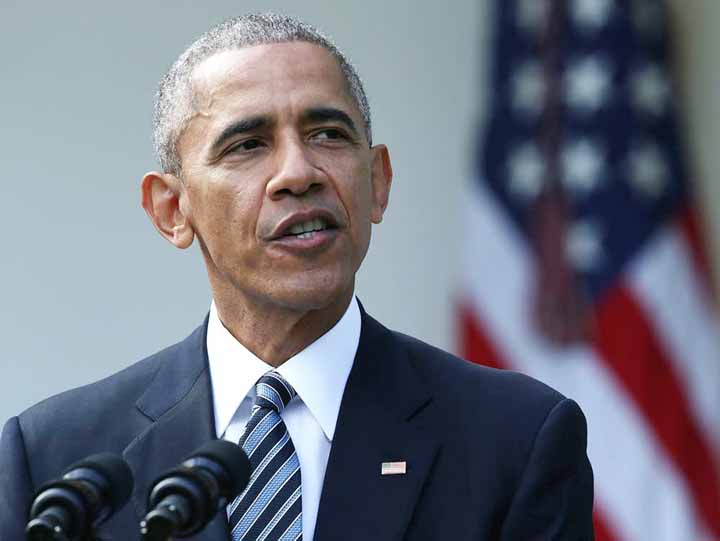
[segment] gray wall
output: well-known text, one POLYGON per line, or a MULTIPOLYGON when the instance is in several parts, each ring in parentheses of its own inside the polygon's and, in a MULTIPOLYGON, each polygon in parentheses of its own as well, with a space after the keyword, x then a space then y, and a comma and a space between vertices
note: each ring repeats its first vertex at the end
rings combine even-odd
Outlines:
POLYGON ((695 168, 695 176, 698 181, 698 200, 704 212, 705 226, 712 235, 710 249, 714 264, 715 284, 720 284, 720 60, 718 56, 720 49, 720 34, 717 29, 720 22, 720 3, 716 0, 670 0, 676 38, 676 63, 689 145, 690 152, 695 168))
POLYGON ((375 140, 388 144, 394 161, 395 181, 387 219, 375 231, 372 247, 359 279, 358 292, 369 311, 388 324, 445 347, 451 347, 451 289, 460 223, 455 211, 468 168, 476 107, 480 99, 477 51, 484 31, 482 6, 473 0, 454 1, 451 7, 435 1, 265 1, 231 2, 143 2, 132 0, 121 3, 87 1, 34 3, 4 0, 0 5, 0 46, 2 127, 0 131, 0 224, 5 238, 0 264, 0 337, 0 418, 4 418, 53 393, 102 377, 180 338, 201 322, 211 301, 199 251, 178 252, 156 234, 139 205, 139 180, 145 171, 155 167, 150 145, 151 103, 157 79, 185 46, 214 23, 242 11, 273 9, 294 14, 327 30, 355 61, 367 85, 375 115, 375 140))
MULTIPOLYGON (((367 0, 360 2, 272 0, 239 2, 139 2, 27 2, 3 0, 0 6, 0 111, 0 223, 4 243, 0 264, 0 420, 53 393, 97 379, 183 337, 202 320, 210 299, 199 251, 179 252, 156 235, 139 205, 139 178, 155 166, 150 147, 151 102, 157 79, 184 46, 215 22, 241 11, 273 9, 297 15, 328 30, 356 63, 367 84, 374 112, 376 141, 389 144, 396 176, 389 213, 375 233, 372 248, 360 276, 358 291, 367 308, 385 323, 446 348, 453 348, 452 308, 455 267, 463 236, 457 211, 467 181, 476 119, 485 95, 479 79, 483 72, 488 0, 423 1, 367 0)), ((714 0, 673 1, 677 14, 681 62, 691 138, 706 210, 720 209, 720 155, 715 148, 720 137, 720 98, 716 51, 720 50, 720 4, 714 0)), ((716 268, 720 268, 720 222, 717 211, 706 218, 715 229, 716 268)))

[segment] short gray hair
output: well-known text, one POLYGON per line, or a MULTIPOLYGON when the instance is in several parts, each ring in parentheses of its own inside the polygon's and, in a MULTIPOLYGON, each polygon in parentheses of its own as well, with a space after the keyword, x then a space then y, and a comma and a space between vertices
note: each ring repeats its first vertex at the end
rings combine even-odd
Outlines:
POLYGON ((370 109, 361 79, 347 58, 330 39, 314 27, 291 17, 270 13, 244 15, 225 20, 202 35, 180 55, 160 82, 156 95, 153 126, 154 144, 157 159, 165 172, 181 174, 181 162, 177 150, 177 142, 194 113, 193 104, 192 74, 196 66, 217 53, 256 45, 300 41, 316 44, 329 51, 338 62, 347 85, 350 96, 355 102, 362 116, 368 143, 372 142, 370 109))

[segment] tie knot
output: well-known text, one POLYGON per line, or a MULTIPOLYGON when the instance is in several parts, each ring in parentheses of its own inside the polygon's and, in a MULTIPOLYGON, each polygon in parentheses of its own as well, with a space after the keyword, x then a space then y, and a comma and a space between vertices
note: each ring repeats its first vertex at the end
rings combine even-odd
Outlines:
POLYGON ((270 371, 263 375, 258 381, 256 385, 256 399, 255 406, 266 408, 270 408, 280 413, 297 393, 289 383, 278 373, 274 371, 270 371))

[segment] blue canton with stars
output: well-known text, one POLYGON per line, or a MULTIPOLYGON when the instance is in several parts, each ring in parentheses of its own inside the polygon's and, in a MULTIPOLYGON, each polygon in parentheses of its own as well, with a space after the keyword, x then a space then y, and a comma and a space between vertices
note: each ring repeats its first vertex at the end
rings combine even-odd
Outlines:
POLYGON ((661 0, 498 0, 492 68, 493 93, 490 116, 480 152, 480 176, 533 247, 539 198, 551 193, 561 198, 567 215, 563 232, 566 263, 576 274, 593 300, 613 284, 624 267, 663 224, 685 205, 688 195, 681 145, 674 119, 665 6, 661 0))

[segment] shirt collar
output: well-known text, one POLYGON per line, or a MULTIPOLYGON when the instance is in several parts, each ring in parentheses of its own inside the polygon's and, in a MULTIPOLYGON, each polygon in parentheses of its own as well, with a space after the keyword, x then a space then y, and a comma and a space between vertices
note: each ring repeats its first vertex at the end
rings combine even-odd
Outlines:
MULTIPOLYGON (((361 325, 361 316, 357 301, 354 296, 344 315, 329 331, 281 365, 277 370, 294 388, 322 429, 328 440, 332 442, 343 393, 359 344, 361 325)), ((254 391, 254 385, 262 375, 274 368, 256 356, 233 337, 221 322, 213 300, 208 323, 207 345, 214 406, 216 434, 221 434, 225 432, 242 400, 254 391)))

